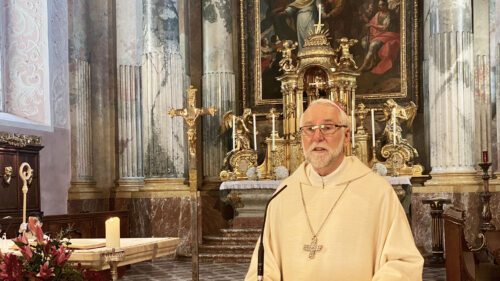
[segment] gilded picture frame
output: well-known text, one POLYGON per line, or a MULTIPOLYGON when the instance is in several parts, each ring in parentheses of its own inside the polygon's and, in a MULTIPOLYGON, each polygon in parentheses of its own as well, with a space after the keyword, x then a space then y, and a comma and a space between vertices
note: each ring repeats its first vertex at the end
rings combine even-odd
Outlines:
MULTIPOLYGON (((381 105, 387 98, 392 98, 403 104, 413 100, 418 106, 421 76, 420 65, 420 56, 421 42, 420 38, 421 22, 421 9, 418 0, 343 0, 331 1, 309 0, 322 3, 322 15, 327 14, 334 9, 331 3, 351 3, 351 14, 345 14, 345 19, 354 18, 355 23, 346 21, 344 29, 335 26, 333 31, 329 29, 333 48, 338 44, 333 40, 344 36, 341 30, 348 30, 350 37, 359 40, 358 46, 351 49, 358 67, 365 67, 358 80, 358 87, 356 95, 357 100, 367 104, 381 105), (365 62, 370 44, 370 39, 358 38, 363 27, 361 20, 366 18, 361 13, 366 12, 367 25, 374 20, 375 16, 383 7, 379 7, 380 2, 385 2, 390 7, 396 26, 394 32, 399 32, 399 53, 393 53, 394 60, 390 70, 380 75, 372 73, 374 67, 367 68, 365 62)), ((282 103, 276 72, 263 74, 263 67, 266 67, 265 56, 269 41, 269 33, 268 29, 269 21, 276 22, 268 15, 276 16, 271 11, 280 11, 279 7, 270 6, 277 3, 289 5, 294 0, 245 0, 240 0, 240 43, 241 79, 244 107, 255 106, 277 105, 282 103)), ((341 22, 340 17, 333 21, 332 26, 341 22)), ((327 23, 328 19, 323 16, 323 23, 327 23)), ((318 14, 318 10, 316 5, 316 17, 318 14)), ((277 40, 289 39, 285 37, 277 40)))

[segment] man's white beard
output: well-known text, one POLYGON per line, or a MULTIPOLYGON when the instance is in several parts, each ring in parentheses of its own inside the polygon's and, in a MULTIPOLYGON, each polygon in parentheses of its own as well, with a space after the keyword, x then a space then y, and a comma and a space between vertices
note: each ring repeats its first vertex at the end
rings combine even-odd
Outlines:
POLYGON ((331 148, 326 145, 321 145, 317 143, 312 143, 308 150, 304 152, 307 162, 311 164, 313 168, 317 169, 321 169, 326 167, 332 163, 342 152, 343 154, 343 150, 344 136, 335 148, 331 148), (320 147, 326 149, 328 153, 324 155, 314 155, 312 151, 315 147, 320 147))

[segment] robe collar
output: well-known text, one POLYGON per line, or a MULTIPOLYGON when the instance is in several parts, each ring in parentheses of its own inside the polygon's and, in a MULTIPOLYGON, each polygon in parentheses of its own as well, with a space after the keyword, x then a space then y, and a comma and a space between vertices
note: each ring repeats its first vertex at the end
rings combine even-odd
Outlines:
POLYGON ((335 171, 324 177, 322 177, 314 171, 311 166, 304 161, 297 169, 284 183, 290 181, 291 184, 298 181, 303 184, 311 186, 327 187, 332 186, 342 186, 350 182, 363 177, 372 172, 370 169, 355 156, 349 156, 344 158, 343 162, 341 164, 335 171))

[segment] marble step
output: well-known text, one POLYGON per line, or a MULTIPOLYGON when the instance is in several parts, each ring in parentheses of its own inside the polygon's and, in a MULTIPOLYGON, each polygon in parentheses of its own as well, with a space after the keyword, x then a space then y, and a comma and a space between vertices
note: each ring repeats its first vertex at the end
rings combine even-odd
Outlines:
POLYGON ((227 237, 253 237, 258 238, 259 234, 260 236, 261 229, 220 229, 222 236, 227 237))
POLYGON ((255 244, 247 245, 227 245, 223 244, 219 245, 209 245, 203 244, 205 245, 200 245, 199 251, 200 253, 209 254, 245 254, 250 255, 252 254, 255 247, 255 244))
POLYGON ((203 244, 214 245, 218 245, 222 244, 229 245, 255 245, 258 239, 258 237, 234 237, 214 236, 203 236, 203 244))
POLYGON ((200 262, 209 263, 209 262, 218 263, 249 263, 251 259, 251 254, 220 254, 204 253, 200 253, 199 256, 200 262))

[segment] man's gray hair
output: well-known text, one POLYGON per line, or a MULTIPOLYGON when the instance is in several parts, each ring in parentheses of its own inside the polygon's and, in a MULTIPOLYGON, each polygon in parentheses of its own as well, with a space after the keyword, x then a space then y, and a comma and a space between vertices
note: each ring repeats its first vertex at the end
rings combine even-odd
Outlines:
MULTIPOLYGON (((331 100, 323 98, 322 98, 315 100, 309 104, 309 107, 316 104, 324 104, 329 105, 338 109, 339 115, 339 120, 340 124, 338 125, 347 125, 349 129, 350 127, 351 129, 351 121, 349 117, 346 113, 338 104, 331 100)), ((302 114, 300 118, 300 125, 302 128, 303 122, 303 118, 304 114, 302 114)))

